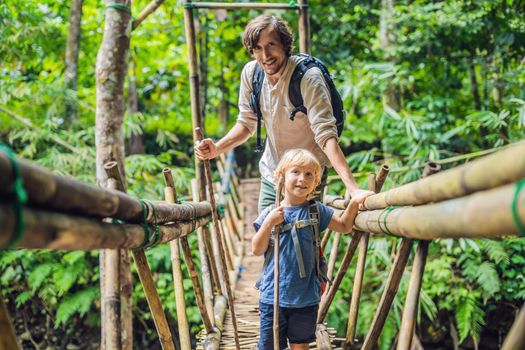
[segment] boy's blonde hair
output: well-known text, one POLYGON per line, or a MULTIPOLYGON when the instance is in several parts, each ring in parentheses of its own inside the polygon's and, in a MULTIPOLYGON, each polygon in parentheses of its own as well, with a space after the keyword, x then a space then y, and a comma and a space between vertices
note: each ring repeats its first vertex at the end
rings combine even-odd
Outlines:
POLYGON ((304 149, 292 149, 285 152, 283 156, 279 162, 275 171, 275 180, 277 184, 279 178, 284 176, 287 170, 295 166, 303 167, 309 169, 314 174, 315 184, 318 185, 321 180, 321 166, 319 162, 315 156, 309 151, 304 149))

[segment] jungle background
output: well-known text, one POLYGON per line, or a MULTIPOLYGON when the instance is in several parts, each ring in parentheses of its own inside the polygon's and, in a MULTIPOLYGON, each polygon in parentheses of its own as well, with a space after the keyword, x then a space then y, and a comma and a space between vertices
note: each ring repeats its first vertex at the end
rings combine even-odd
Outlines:
MULTIPOLYGON (((350 0, 310 1, 312 53, 326 63, 342 95, 348 113, 340 143, 360 184, 366 188, 366 174, 387 163, 393 170, 385 189, 418 179, 426 160, 438 161, 446 169, 525 137, 525 2, 516 0, 438 1, 350 0)), ((95 67, 104 27, 104 2, 91 0, 0 1, 0 139, 20 155, 60 174, 95 184, 95 67), (78 47, 78 60, 70 53, 78 47)), ((162 167, 172 167, 179 194, 188 196, 190 179, 194 176, 187 52, 181 3, 168 0, 132 33, 126 91, 127 112, 124 121, 128 192, 136 197, 156 199, 163 193, 162 167)), ((525 242, 521 238, 497 240, 436 240, 431 244, 424 279, 417 333, 426 349, 498 349, 525 297, 525 242)), ((1 293, 15 321, 16 330, 26 349, 96 349, 100 340, 98 252, 66 252, 9 250, 0 252, 1 293)), ((219 139, 235 122, 240 71, 250 58, 240 43, 244 25, 260 11, 200 11, 196 19, 203 110, 207 135, 219 139)), ((395 253, 395 238, 384 237, 371 239, 356 335, 362 339, 366 334, 395 253)), ((147 253, 162 301, 176 335, 176 317, 168 244, 150 249, 147 253)), ((134 270, 133 316, 135 348, 160 348, 144 295, 134 270)), ((407 271, 381 336, 379 349, 389 349, 396 338, 408 277, 407 271)), ((340 288, 327 320, 344 337, 352 282, 348 277, 340 288)), ((257 177, 257 160, 252 141, 235 151, 241 177, 257 177)), ((185 284, 189 318, 193 335, 203 329, 188 275, 185 284)), ((274 11, 288 21, 297 34, 297 13, 274 11)), ((329 193, 343 193, 342 184, 333 180, 329 193)), ((143 8, 148 1, 135 0, 132 7, 134 12, 143 8)))

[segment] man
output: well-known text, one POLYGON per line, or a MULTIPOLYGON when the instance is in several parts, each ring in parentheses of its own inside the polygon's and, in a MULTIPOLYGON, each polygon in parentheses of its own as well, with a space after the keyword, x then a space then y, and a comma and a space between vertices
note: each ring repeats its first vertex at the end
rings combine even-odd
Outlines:
POLYGON ((330 98, 330 93, 321 71, 316 67, 309 69, 301 80, 301 92, 308 115, 298 112, 293 121, 288 117, 294 108, 288 97, 289 82, 295 68, 302 58, 291 54, 293 46, 293 36, 286 22, 274 15, 260 15, 249 22, 245 30, 243 41, 245 47, 255 60, 246 64, 242 72, 239 101, 239 114, 235 126, 220 140, 216 143, 210 139, 205 139, 195 145, 196 156, 203 160, 216 158, 219 154, 228 151, 247 141, 256 129, 257 116, 250 107, 249 99, 253 90, 252 79, 257 63, 263 70, 265 75, 260 94, 260 107, 265 125, 267 138, 265 150, 259 164, 261 176, 261 190, 259 198, 259 211, 275 202, 275 188, 276 180, 273 175, 277 165, 284 152, 293 148, 303 148, 309 150, 316 156, 323 167, 333 166, 353 198, 366 197, 373 193, 360 189, 353 177, 338 143, 337 129, 330 98))

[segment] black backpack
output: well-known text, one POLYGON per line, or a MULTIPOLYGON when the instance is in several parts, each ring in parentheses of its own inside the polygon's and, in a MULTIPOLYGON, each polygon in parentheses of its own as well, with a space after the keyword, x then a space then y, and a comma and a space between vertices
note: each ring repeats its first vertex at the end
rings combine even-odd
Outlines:
MULTIPOLYGON (((337 127, 338 137, 343 132, 345 115, 342 99, 334 84, 333 80, 324 63, 319 59, 307 54, 299 54, 300 57, 305 57, 297 65, 292 75, 289 86, 289 97, 294 107, 289 117, 293 121, 297 112, 301 111, 302 113, 307 114, 307 109, 303 104, 303 100, 300 88, 301 81, 303 76, 310 68, 315 67, 319 68, 322 73, 330 92, 331 102, 337 127)), ((262 152, 264 148, 261 142, 261 134, 262 114, 260 108, 260 94, 265 75, 263 70, 257 63, 256 65, 252 79, 253 90, 249 102, 252 109, 257 116, 257 144, 255 150, 257 152, 262 152)))

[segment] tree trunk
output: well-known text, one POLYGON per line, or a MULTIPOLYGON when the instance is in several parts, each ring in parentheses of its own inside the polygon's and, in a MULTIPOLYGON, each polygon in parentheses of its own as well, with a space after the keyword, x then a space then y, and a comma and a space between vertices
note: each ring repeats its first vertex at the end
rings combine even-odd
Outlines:
MULTIPOLYGON (((128 113, 131 115, 135 114, 139 112, 138 95, 137 91, 136 74, 136 62, 134 58, 131 58, 130 62, 131 66, 131 74, 128 75, 128 113)), ((139 134, 132 134, 126 141, 126 155, 141 154, 145 153, 144 143, 143 141, 144 137, 143 132, 139 134)))
MULTIPOLYGON (((384 59, 389 62, 395 65, 395 59, 393 51, 395 37, 392 16, 393 14, 394 0, 382 0, 381 3, 380 28, 380 38, 381 46, 384 52, 384 59)), ((391 82, 389 82, 383 94, 383 102, 391 108, 397 111, 400 109, 397 93, 398 93, 396 86, 391 82)))
MULTIPOLYGON (((127 11, 125 6, 131 6, 131 2, 127 0, 106 0, 106 19, 103 39, 97 56, 96 73, 96 124, 95 139, 97 151, 96 156, 96 168, 97 182, 102 188, 107 186, 107 176, 103 165, 110 161, 116 161, 123 179, 124 191, 126 186, 125 182, 124 159, 124 146, 122 128, 125 109, 124 102, 124 80, 127 74, 131 27, 131 10, 127 11), (124 7, 115 7, 116 4, 124 7)), ((131 300, 122 290, 124 297, 122 301, 123 305, 122 323, 123 349, 130 349, 132 342, 131 315, 131 300)), ((129 263, 125 266, 126 260, 124 256, 121 262, 121 274, 126 281, 129 277, 129 263)), ((106 348, 103 343, 102 349, 106 348)))
POLYGON ((78 106, 76 93, 77 89, 78 75, 78 61, 81 33, 82 4, 82 0, 71 0, 69 22, 70 24, 67 39, 65 58, 65 63, 66 67, 65 72, 65 82, 67 88, 75 92, 75 96, 72 100, 66 99, 65 116, 64 120, 66 125, 76 124, 78 117, 78 106))

